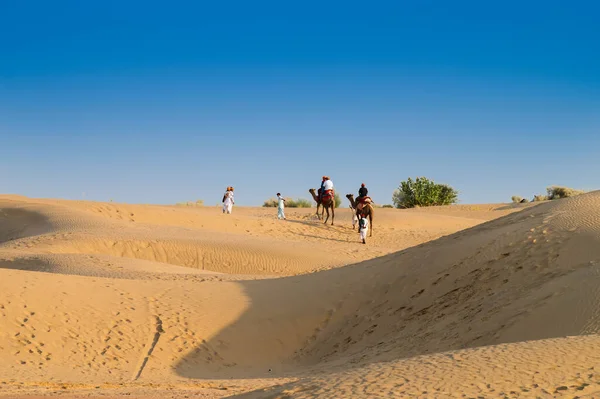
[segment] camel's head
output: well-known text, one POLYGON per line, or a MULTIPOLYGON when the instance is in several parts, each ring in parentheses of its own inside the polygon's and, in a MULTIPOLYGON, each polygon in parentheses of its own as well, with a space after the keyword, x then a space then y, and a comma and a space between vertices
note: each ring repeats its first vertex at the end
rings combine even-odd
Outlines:
POLYGON ((308 193, 315 194, 315 192, 316 192, 314 188, 312 188, 308 190, 310 192, 308 193))
POLYGON ((346 198, 351 199, 355 198, 354 197, 353 194, 348 194, 347 193, 346 198))

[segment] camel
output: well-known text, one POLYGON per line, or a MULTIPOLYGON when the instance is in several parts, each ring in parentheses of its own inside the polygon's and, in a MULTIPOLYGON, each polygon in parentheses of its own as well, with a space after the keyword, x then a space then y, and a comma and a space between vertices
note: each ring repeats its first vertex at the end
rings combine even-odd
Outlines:
POLYGON ((323 223, 327 223, 330 215, 329 208, 331 208, 331 216, 332 220, 331 225, 334 226, 334 220, 335 198, 332 196, 330 200, 329 200, 324 203, 321 202, 318 197, 315 189, 311 188, 309 192, 313 197, 313 198, 317 204, 317 216, 322 220, 324 211, 328 212, 327 213, 327 217, 323 223), (319 216, 319 206, 323 206, 323 211, 321 212, 321 216, 319 216))
MULTIPOLYGON (((373 224, 374 208, 371 204, 367 204, 363 206, 362 213, 364 213, 369 219, 369 236, 372 237, 373 224)), ((346 196, 350 202, 352 207, 356 212, 357 217, 361 218, 360 217, 359 210, 358 212, 357 205, 358 205, 355 200, 353 194, 348 194, 346 196)), ((360 225, 359 228, 360 230, 360 225)))

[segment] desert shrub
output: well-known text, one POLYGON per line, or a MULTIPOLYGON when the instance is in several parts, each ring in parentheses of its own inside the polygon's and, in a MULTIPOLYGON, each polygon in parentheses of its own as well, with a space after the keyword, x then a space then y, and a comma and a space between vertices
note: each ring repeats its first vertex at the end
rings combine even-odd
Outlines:
POLYGON ((438 184, 424 177, 417 177, 415 180, 409 179, 400 183, 400 187, 392 194, 392 200, 396 208, 408 208, 447 205, 456 203, 458 199, 458 192, 450 186, 443 184, 438 184))
POLYGON ((398 208, 403 208, 402 204, 404 201, 404 195, 400 189, 395 189, 392 195, 392 201, 395 207, 398 208))
POLYGON ((394 208, 394 206, 390 204, 386 204, 381 206, 383 207, 381 208, 394 208))
POLYGON ((583 194, 585 193, 585 191, 559 186, 552 186, 547 188, 547 198, 551 200, 571 197, 583 194))
MULTIPOLYGON (((290 208, 309 208, 312 206, 312 202, 308 200, 300 198, 295 200, 291 198, 286 198, 285 207, 290 208)), ((271 198, 263 202, 263 207, 278 207, 278 200, 275 198, 271 198)))
POLYGON ((176 203, 176 206, 180 206, 199 207, 204 206, 204 201, 202 200, 198 200, 196 201, 191 201, 176 203))
POLYGON ((533 202, 539 202, 548 200, 548 197, 544 195, 535 195, 533 199, 533 202))
POLYGON ((342 200, 339 194, 340 193, 335 192, 335 196, 334 194, 335 200, 335 208, 339 208, 342 204, 342 200))
POLYGON ((264 201, 263 205, 261 206, 266 207, 277 207, 278 205, 277 199, 273 198, 269 198, 268 200, 264 201))
POLYGON ((523 198, 519 196, 512 196, 511 199, 513 203, 519 203, 521 202, 523 198))
POLYGON ((286 201, 285 206, 291 208, 309 208, 312 206, 312 202, 308 200, 299 198, 295 200, 291 199, 286 199, 286 201))

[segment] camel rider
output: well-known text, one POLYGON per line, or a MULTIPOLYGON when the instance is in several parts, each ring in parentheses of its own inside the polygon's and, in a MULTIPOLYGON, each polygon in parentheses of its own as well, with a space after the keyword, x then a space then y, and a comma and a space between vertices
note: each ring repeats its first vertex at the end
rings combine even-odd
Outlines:
POLYGON ((365 204, 371 203, 372 202, 370 197, 368 197, 368 190, 365 185, 366 184, 362 183, 360 188, 358 191, 358 195, 356 203, 357 203, 357 210, 362 210, 365 204))
POLYGON ((319 195, 319 199, 322 200, 325 195, 329 194, 333 195, 333 190, 334 188, 333 183, 328 176, 323 176, 323 178, 319 195))
POLYGON ((322 182, 320 187, 318 191, 318 195, 319 201, 321 201, 323 192, 324 192, 324 187, 327 176, 323 176, 322 178, 322 182))
POLYGON ((365 185, 366 184, 362 183, 360 188, 358 191, 358 198, 356 199, 360 200, 368 195, 368 190, 365 185))

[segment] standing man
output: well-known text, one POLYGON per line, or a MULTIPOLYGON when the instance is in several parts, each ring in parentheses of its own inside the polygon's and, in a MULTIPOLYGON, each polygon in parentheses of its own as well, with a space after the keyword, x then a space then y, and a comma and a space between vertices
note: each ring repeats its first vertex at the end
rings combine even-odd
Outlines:
POLYGON ((223 213, 230 214, 232 213, 232 209, 235 202, 234 201, 234 188, 232 187, 228 187, 226 192, 223 198, 223 213))
POLYGON ((281 219, 286 220, 286 218, 284 212, 284 205, 286 200, 281 196, 281 193, 277 193, 278 209, 278 219, 281 220, 281 219))

